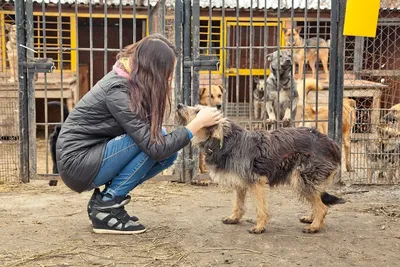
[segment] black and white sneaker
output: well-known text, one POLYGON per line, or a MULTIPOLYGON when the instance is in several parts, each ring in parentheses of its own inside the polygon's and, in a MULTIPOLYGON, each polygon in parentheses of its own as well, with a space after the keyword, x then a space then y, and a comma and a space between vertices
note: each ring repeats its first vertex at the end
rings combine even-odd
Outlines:
POLYGON ((99 195, 94 199, 90 215, 89 214, 92 224, 94 233, 107 234, 136 234, 145 232, 146 228, 141 224, 137 222, 132 221, 129 216, 124 207, 128 203, 130 199, 126 202, 126 198, 116 198, 112 200, 108 201, 103 201, 101 195, 99 195))
MULTIPOLYGON (((95 188, 93 193, 88 203, 87 209, 89 220, 91 220, 90 214, 91 212, 94 201, 99 197, 97 196, 101 197, 100 189, 99 188, 95 188)), ((129 203, 131 199, 129 195, 127 195, 123 200, 122 204, 125 205, 129 203)), ((131 220, 134 222, 139 222, 139 218, 135 216, 130 216, 130 220, 131 220)))

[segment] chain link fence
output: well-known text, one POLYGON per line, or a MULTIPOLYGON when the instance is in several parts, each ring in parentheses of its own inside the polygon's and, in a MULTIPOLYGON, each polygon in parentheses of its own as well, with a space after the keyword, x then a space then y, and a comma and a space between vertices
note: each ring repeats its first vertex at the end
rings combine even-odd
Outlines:
POLYGON ((400 101, 400 86, 399 82, 400 56, 400 10, 394 5, 396 1, 390 1, 391 7, 381 9, 375 38, 353 37, 346 37, 345 58, 345 95, 356 101, 355 120, 352 128, 350 161, 352 172, 345 172, 345 176, 351 184, 394 184, 399 182, 399 157, 400 135, 396 134, 399 129, 397 118, 388 114, 393 114, 392 108, 396 109, 397 105, 400 101))
POLYGON ((0 36, 1 40, 0 47, 0 130, 0 182, 19 182, 19 166, 20 160, 19 156, 20 152, 19 133, 19 119, 18 88, 17 75, 18 71, 16 34, 15 17, 12 15, 15 11, 15 7, 13 2, 0 2, 0 36))

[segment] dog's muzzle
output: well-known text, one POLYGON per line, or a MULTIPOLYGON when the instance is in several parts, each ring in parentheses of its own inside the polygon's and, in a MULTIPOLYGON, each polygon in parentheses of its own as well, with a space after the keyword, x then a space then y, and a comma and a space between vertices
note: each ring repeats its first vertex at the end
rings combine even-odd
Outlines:
POLYGON ((181 109, 184 108, 185 105, 181 103, 178 103, 177 105, 177 109, 181 109))
POLYGON ((222 104, 217 104, 216 107, 218 110, 221 110, 222 106, 222 104))

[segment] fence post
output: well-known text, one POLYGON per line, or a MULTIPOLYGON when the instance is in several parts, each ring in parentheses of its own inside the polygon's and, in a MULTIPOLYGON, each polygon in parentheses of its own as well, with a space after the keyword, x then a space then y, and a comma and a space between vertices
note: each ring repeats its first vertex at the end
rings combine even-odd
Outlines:
MULTIPOLYGON (((191 0, 184 0, 183 5, 183 10, 184 14, 183 19, 183 62, 189 62, 191 59, 191 0)), ((183 149, 182 154, 182 171, 181 175, 180 180, 186 182, 191 182, 191 164, 192 153, 190 144, 183 149)), ((191 67, 184 64, 183 69, 183 99, 185 105, 191 105, 191 67)))
MULTIPOLYGON (((346 1, 338 0, 332 0, 331 8, 331 39, 330 62, 329 85, 329 106, 328 129, 328 133, 329 137, 335 140, 339 146, 340 152, 342 149, 342 124, 343 102, 344 68, 344 42, 345 40, 343 34, 344 18, 346 1)), ((341 175, 339 171, 339 178, 341 175)))
POLYGON ((17 29, 18 74, 19 96, 19 116, 20 124, 19 122, 20 134, 20 180, 25 183, 29 182, 29 144, 28 125, 29 127, 28 118, 28 103, 27 80, 27 73, 25 64, 26 60, 26 49, 20 45, 26 45, 25 14, 25 0, 16 0, 15 13, 17 29))
MULTIPOLYGON (((199 59, 200 55, 199 45, 200 43, 200 5, 199 0, 193 0, 193 8, 192 12, 193 22, 193 35, 192 33, 193 40, 192 44, 193 54, 193 61, 199 59)), ((195 105, 199 104, 200 99, 199 90, 200 77, 199 76, 199 67, 193 66, 192 90, 192 104, 195 105)), ((193 167, 190 173, 191 180, 198 175, 199 165, 198 167, 199 159, 199 149, 196 147, 192 147, 193 161, 193 167)))
MULTIPOLYGON (((28 129, 29 151, 29 176, 31 180, 36 174, 36 166, 37 168, 36 159, 36 117, 35 100, 34 77, 35 73, 33 72, 27 71, 27 90, 28 118, 28 129)), ((34 48, 33 31, 33 4, 32 0, 26 0, 26 46, 32 49, 34 48)), ((26 62, 33 58, 34 58, 34 52, 28 49, 26 52, 27 58, 24 62, 26 62)))
POLYGON ((344 38, 343 34, 344 14, 344 8, 346 4, 346 1, 336 0, 332 0, 331 21, 331 26, 332 32, 331 36, 330 63, 329 86, 329 136, 337 142, 341 147, 342 135, 342 119, 343 97, 344 69, 344 38))

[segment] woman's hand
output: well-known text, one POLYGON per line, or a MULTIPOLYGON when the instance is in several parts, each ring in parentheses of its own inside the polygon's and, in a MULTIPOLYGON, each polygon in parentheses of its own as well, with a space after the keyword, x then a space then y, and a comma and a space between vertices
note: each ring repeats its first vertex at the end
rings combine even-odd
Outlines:
POLYGON ((206 107, 202 109, 201 109, 194 119, 186 126, 191 132, 194 136, 201 128, 206 127, 210 127, 214 125, 218 124, 223 117, 221 113, 221 112, 214 108, 206 107))
POLYGON ((202 128, 205 127, 210 127, 214 125, 219 123, 222 118, 222 116, 221 112, 214 108, 210 108, 206 107, 206 108, 201 109, 194 120, 197 120, 197 124, 198 122, 200 124, 202 128))

